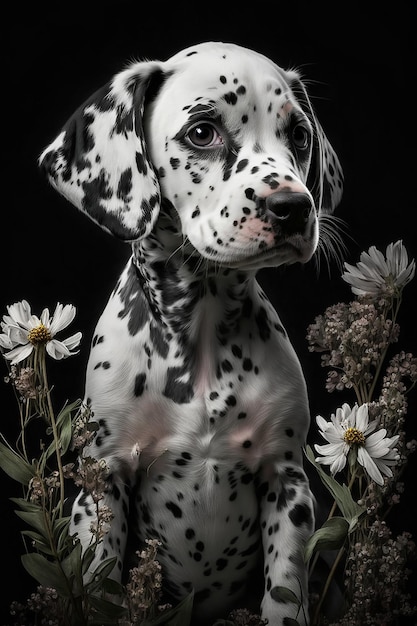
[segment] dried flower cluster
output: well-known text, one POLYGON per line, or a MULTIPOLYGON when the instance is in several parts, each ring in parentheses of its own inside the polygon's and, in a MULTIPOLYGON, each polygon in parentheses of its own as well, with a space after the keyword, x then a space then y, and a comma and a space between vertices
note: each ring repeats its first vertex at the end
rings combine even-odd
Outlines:
POLYGON ((15 365, 11 365, 9 376, 5 377, 5 383, 10 382, 15 388, 21 401, 24 402, 31 399, 36 399, 37 391, 35 384, 35 373, 33 367, 26 367, 18 369, 15 365))
POLYGON ((391 532, 385 522, 377 520, 369 527, 368 536, 353 545, 347 558, 345 573, 345 583, 349 590, 350 606, 344 617, 332 626, 350 626, 354 624, 369 625, 396 624, 399 616, 410 616, 415 615, 415 608, 410 603, 411 596, 406 590, 409 572, 407 565, 415 555, 415 545, 409 533, 404 532, 394 539, 391 532))
POLYGON ((63 622, 63 617, 57 591, 52 588, 40 586, 37 587, 37 591, 28 598, 25 605, 15 601, 11 604, 10 613, 14 620, 14 626, 32 626, 32 624, 36 624, 40 626, 62 626, 63 622), (28 622, 29 615, 33 615, 33 621, 28 622))
POLYGON ((172 607, 168 604, 162 605, 160 602, 162 591, 162 579, 161 566, 156 557, 158 548, 162 544, 157 540, 146 540, 147 546, 143 551, 136 553, 140 560, 138 566, 132 568, 129 573, 129 580, 126 586, 126 596, 128 607, 128 622, 123 622, 123 624, 134 625, 138 625, 147 619, 152 620, 160 613, 172 607))
POLYGON ((264 620, 257 615, 252 614, 246 609, 238 609, 231 612, 228 618, 233 622, 234 626, 266 626, 268 622, 264 620))
POLYGON ((377 368, 390 343, 398 341, 399 327, 390 320, 385 317, 385 300, 378 304, 359 301, 354 301, 348 304, 339 303, 326 309, 324 315, 318 316, 313 324, 309 326, 307 337, 310 351, 323 352, 321 358, 323 367, 330 368, 326 382, 326 389, 330 392, 336 390, 341 391, 346 388, 360 389, 364 385, 368 385, 372 383, 377 368))
POLYGON ((73 421, 72 443, 72 447, 80 454, 83 449, 91 444, 96 435, 97 428, 97 424, 92 421, 93 415, 88 405, 83 405, 82 410, 77 415, 73 421))

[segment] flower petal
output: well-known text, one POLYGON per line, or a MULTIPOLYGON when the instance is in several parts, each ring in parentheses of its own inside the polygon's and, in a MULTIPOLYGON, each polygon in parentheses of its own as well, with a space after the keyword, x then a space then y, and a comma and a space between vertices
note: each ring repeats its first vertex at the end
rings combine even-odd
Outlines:
MULTIPOLYGON (((73 349, 79 346, 82 336, 82 332, 78 332, 61 342, 70 350, 74 350, 73 349)), ((73 354, 75 353, 70 353, 73 354)))
POLYGON ((387 444, 386 433, 386 429, 380 429, 365 439, 365 447, 368 453, 372 458, 376 458, 381 457, 388 453, 391 450, 387 444))
POLYGON ((53 336, 58 332, 64 329, 72 322, 74 318, 76 313, 76 309, 73 305, 69 304, 64 306, 62 304, 58 303, 55 310, 51 320, 50 331, 53 336))
POLYGON ((325 465, 330 465, 330 470, 333 475, 338 472, 342 470, 345 466, 347 457, 343 454, 336 454, 338 455, 316 457, 318 458, 314 459, 320 464, 325 465))
POLYGON ((29 304, 25 299, 23 301, 12 304, 7 307, 9 315, 16 323, 24 328, 29 329, 28 325, 28 321, 31 315, 31 308, 29 304))
POLYGON ((7 334, 2 333, 1 335, 0 333, 0 347, 4 348, 2 349, 10 350, 14 347, 12 342, 10 338, 7 334))
POLYGON ((321 445, 315 444, 314 447, 318 453, 326 456, 337 455, 343 454, 344 446, 343 441, 338 443, 332 443, 321 445))
POLYGON ((365 435, 366 436, 374 431, 379 425, 378 421, 377 420, 373 420, 373 421, 369 423, 365 431, 363 431, 365 435))
POLYGON ((365 433, 366 430, 368 426, 369 421, 368 412, 368 406, 366 403, 358 407, 356 414, 356 428, 365 433))
POLYGON ((50 319, 49 310, 48 308, 44 308, 41 314, 40 320, 43 325, 47 328, 49 328, 50 324, 50 319))
POLYGON ((64 343, 55 339, 52 339, 46 343, 46 350, 49 355, 56 360, 60 360, 66 358, 71 355, 70 351, 64 344, 64 343))
POLYGON ((383 474, 390 478, 393 476, 393 472, 387 464, 383 462, 378 459, 375 459, 375 463, 379 471, 383 474))
POLYGON ((36 328, 41 325, 42 322, 41 321, 39 317, 33 314, 29 317, 28 322, 28 330, 33 330, 31 329, 36 328))
MULTIPOLYGON (((382 276, 389 276, 389 270, 384 256, 382 252, 378 250, 375 246, 371 246, 368 251, 368 255, 365 253, 363 253, 364 257, 366 254, 366 261, 369 267, 373 269, 377 275, 382 276)), ((362 254, 361 258, 362 260, 362 254)))
POLYGON ((11 365, 15 365, 29 356, 33 350, 33 346, 30 342, 26 344, 15 348, 9 352, 4 354, 4 356, 6 359, 11 361, 11 365))
POLYGON ((344 455, 339 455, 333 462, 330 467, 330 470, 333 475, 345 468, 346 462, 347 457, 344 455))
POLYGON ((28 331, 25 329, 18 327, 10 327, 9 330, 9 336, 11 340, 14 344, 20 344, 24 345, 24 344, 28 343, 28 331))
POLYGON ((384 484, 383 478, 377 466, 364 447, 359 447, 357 453, 358 462, 362 465, 372 480, 381 486, 384 484))
POLYGON ((322 416, 318 415, 316 417, 316 422, 320 430, 324 431, 327 429, 328 425, 328 423, 322 416))

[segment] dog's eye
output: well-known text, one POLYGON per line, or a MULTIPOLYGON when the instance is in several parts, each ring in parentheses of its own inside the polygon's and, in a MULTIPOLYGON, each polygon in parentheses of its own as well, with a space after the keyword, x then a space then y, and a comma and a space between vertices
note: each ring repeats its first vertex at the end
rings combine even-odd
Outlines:
POLYGON ((294 147, 298 150, 305 150, 309 147, 310 141, 310 133, 308 128, 304 124, 298 123, 300 124, 295 125, 292 131, 292 140, 294 147))
POLYGON ((214 126, 208 122, 201 122, 195 125, 187 132, 187 138, 193 146, 206 148, 208 147, 219 146, 223 144, 223 139, 214 126))

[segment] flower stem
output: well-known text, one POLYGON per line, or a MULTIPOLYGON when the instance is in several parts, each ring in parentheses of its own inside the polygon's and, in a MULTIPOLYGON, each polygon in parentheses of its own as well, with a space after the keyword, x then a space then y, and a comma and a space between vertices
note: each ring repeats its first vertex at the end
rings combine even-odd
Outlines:
MULTIPOLYGON (((312 625, 316 624, 316 620, 319 616, 318 613, 326 595, 332 579, 335 573, 338 564, 343 554, 344 548, 342 545, 330 571, 318 603, 314 618, 312 622, 312 625)), ((348 486, 349 491, 351 491, 357 475, 357 471, 353 471, 349 481, 348 486)), ((314 559, 310 568, 309 575, 310 577, 314 570, 319 556, 319 552, 316 552, 314 559)), ((331 508, 328 516, 327 521, 333 517, 335 513, 337 506, 336 499, 331 508)))
MULTIPOLYGON (((376 369, 372 384, 368 392, 366 400, 367 402, 371 402, 373 397, 374 391, 380 375, 390 343, 390 341, 384 349, 380 357, 379 362, 376 369)), ((401 303, 401 297, 399 297, 397 301, 397 305, 395 308, 393 307, 391 334, 393 333, 395 326, 401 303)))
POLYGON ((63 517, 63 510, 65 497, 64 488, 64 475, 60 450, 60 444, 53 407, 52 405, 51 396, 48 384, 45 351, 46 350, 42 349, 42 354, 40 359, 41 363, 41 370, 43 381, 47 402, 48 416, 51 426, 55 445, 57 466, 58 468, 60 488, 59 511, 59 517, 63 517))
POLYGON ((328 576, 318 603, 315 609, 314 616, 312 621, 312 625, 319 624, 318 620, 320 616, 320 611, 324 600, 326 596, 335 573, 339 563, 342 558, 345 550, 343 545, 339 550, 328 576))

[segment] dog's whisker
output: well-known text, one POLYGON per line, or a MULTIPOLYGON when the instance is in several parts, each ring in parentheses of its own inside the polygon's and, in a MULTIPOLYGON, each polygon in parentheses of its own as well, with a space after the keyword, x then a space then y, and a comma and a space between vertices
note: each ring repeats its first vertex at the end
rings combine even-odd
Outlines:
POLYGON ((348 246, 344 239, 351 238, 347 230, 347 223, 342 219, 333 215, 323 214, 319 217, 320 225, 320 236, 318 244, 318 248, 315 257, 318 274, 320 272, 321 258, 325 260, 329 276, 331 273, 331 267, 333 261, 340 273, 343 268, 343 264, 348 252, 348 246))

